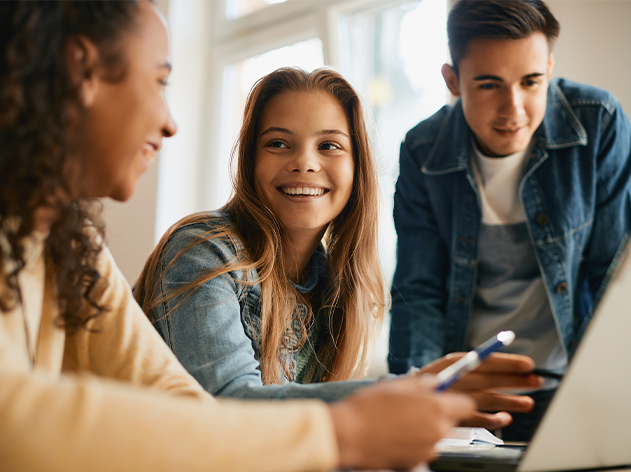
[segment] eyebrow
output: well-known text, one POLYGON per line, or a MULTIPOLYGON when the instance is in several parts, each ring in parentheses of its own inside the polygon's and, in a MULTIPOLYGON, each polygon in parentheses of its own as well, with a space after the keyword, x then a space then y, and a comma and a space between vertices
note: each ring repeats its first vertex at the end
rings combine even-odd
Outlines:
POLYGON ((350 138, 347 134, 340 130, 334 129, 330 129, 332 130, 322 130, 317 133, 319 135, 326 135, 333 134, 345 136, 345 137, 350 138))
MULTIPOLYGON (((274 132, 278 132, 291 135, 296 134, 287 129, 280 127, 269 127, 264 131, 260 134, 260 138, 266 134, 274 132)), ((333 129, 331 130, 322 130, 317 132, 317 135, 321 136, 324 135, 328 135, 332 134, 341 135, 346 137, 350 139, 350 138, 347 134, 340 130, 333 129)))
MULTIPOLYGON (((501 82, 505 81, 503 79, 497 76, 491 75, 481 75, 476 77, 472 80, 479 81, 484 81, 489 80, 494 81, 501 82)), ((524 79, 529 79, 543 76, 546 74, 542 73, 532 73, 527 75, 521 78, 524 79)))

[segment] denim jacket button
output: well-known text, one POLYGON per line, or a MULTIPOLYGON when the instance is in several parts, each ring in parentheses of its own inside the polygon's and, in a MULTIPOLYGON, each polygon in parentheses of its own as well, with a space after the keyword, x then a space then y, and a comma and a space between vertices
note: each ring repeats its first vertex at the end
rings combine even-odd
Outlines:
POLYGON ((567 283, 563 282, 561 283, 559 283, 556 287, 556 291, 558 294, 562 294, 566 293, 568 288, 567 283))
POLYGON ((546 225, 549 221, 549 217, 548 215, 544 213, 541 213, 536 216, 536 221, 538 225, 542 226, 546 225))

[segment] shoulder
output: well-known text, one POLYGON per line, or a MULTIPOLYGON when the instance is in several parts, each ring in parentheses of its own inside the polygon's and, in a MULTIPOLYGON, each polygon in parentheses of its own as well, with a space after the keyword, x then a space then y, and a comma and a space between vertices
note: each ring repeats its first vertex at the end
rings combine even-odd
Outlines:
POLYGON ((424 145, 432 146, 439 136, 440 132, 451 115, 454 111, 454 107, 449 105, 445 105, 433 115, 417 124, 417 125, 407 132, 404 140, 404 144, 410 151, 424 145))
POLYGON ((549 97, 549 102, 555 106, 562 106, 564 102, 573 110, 577 110, 583 108, 593 108, 602 109, 611 114, 613 114, 619 103, 616 97, 611 92, 589 85, 582 84, 561 78, 557 78, 550 81, 549 93, 554 97, 549 97))
POLYGON ((233 224, 225 212, 202 212, 186 219, 187 222, 178 227, 172 234, 163 251, 163 262, 168 263, 180 259, 189 263, 195 260, 199 260, 202 266, 215 260, 222 265, 232 260, 243 251, 243 244, 235 232, 233 224))

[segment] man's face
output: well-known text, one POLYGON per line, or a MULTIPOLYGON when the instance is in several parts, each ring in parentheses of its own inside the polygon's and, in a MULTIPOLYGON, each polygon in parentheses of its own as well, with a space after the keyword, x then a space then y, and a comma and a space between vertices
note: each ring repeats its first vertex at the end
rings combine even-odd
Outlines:
POLYGON ((519 40, 506 40, 478 39, 471 42, 466 55, 459 63, 459 78, 449 65, 443 66, 443 75, 452 94, 461 98, 466 121, 474 133, 479 147, 484 154, 494 157, 506 156, 526 149, 534 133, 541 123, 545 114, 548 85, 554 62, 545 35, 539 31, 519 40))

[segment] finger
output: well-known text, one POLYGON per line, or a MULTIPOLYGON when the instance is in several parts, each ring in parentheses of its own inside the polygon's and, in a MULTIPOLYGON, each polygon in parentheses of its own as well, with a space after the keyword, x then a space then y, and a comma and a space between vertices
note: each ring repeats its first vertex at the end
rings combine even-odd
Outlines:
POLYGON ((506 412, 490 413, 475 412, 473 415, 461 422, 461 426, 476 427, 481 427, 493 431, 507 426, 512 422, 512 418, 510 414, 506 412))
POLYGON ((438 385, 438 381, 437 380, 436 375, 429 373, 424 373, 423 375, 419 376, 419 377, 423 383, 424 387, 429 389, 433 391, 435 391, 438 385))
POLYGON ((493 353, 483 361, 475 370, 479 372, 501 372, 524 373, 531 372, 535 366, 534 362, 530 357, 522 355, 506 353, 493 353))
POLYGON ((503 374, 487 372, 473 371, 462 377, 459 381, 454 384, 452 388, 461 391, 499 389, 527 389, 540 387, 543 383, 543 378, 539 376, 531 374, 522 375, 508 374, 503 374))
POLYGON ((467 354, 462 352, 453 352, 455 353, 450 353, 440 358, 435 360, 428 364, 422 367, 419 371, 419 375, 423 375, 425 373, 431 373, 435 374, 452 364, 467 354))
POLYGON ((454 424, 461 422, 462 420, 475 414, 476 405, 473 397, 467 395, 452 393, 445 393, 440 395, 442 401, 444 406, 444 410, 452 420, 454 424))
POLYGON ((526 413, 532 411, 535 402, 532 398, 526 395, 520 395, 502 394, 487 392, 472 392, 470 394, 476 402, 478 411, 490 411, 494 412, 501 411, 505 411, 515 413, 526 413))
MULTIPOLYGON (((489 357, 482 362, 473 372, 498 372, 517 374, 525 374, 531 372, 535 366, 534 362, 530 357, 516 354, 504 353, 492 353, 489 357)), ((455 362, 467 354, 466 352, 454 352, 446 355, 428 364, 421 369, 418 374, 429 373, 437 373, 455 362)))
POLYGON ((435 375, 427 373, 422 375, 408 376, 403 376, 388 382, 381 383, 382 388, 392 388, 389 386, 395 386, 400 392, 417 393, 427 393, 434 392, 436 389, 437 383, 435 375))

